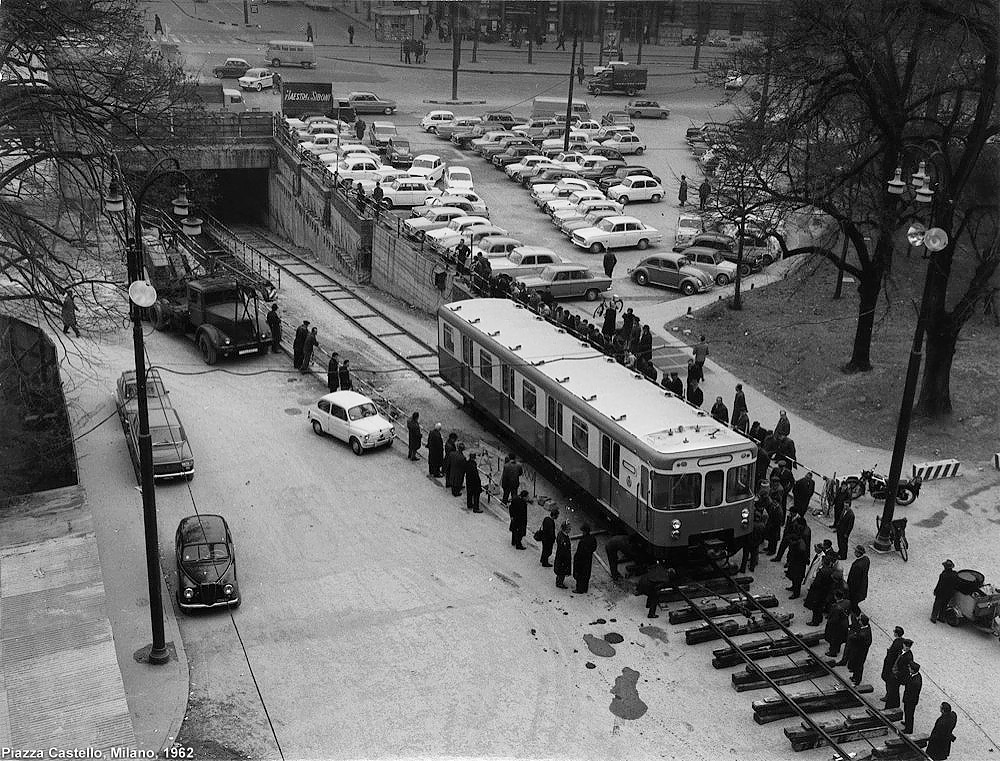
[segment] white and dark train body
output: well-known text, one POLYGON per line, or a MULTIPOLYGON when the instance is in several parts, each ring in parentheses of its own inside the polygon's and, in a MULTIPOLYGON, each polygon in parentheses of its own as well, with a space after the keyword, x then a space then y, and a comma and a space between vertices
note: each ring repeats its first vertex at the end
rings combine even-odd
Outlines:
POLYGON ((472 299, 443 305, 438 311, 438 349, 440 373, 468 402, 586 491, 609 513, 647 541, 660 558, 682 556, 711 539, 723 541, 732 554, 751 529, 756 447, 754 443, 517 303, 504 299, 472 299))

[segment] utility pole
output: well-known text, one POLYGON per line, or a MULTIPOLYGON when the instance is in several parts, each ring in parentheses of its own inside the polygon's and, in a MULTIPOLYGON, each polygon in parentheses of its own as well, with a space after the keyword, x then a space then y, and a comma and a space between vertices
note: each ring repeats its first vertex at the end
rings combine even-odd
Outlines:
POLYGON ((461 59, 461 34, 459 28, 459 3, 454 2, 450 4, 450 16, 453 47, 452 74, 452 100, 458 100, 458 75, 461 59))
POLYGON ((571 128, 571 118, 573 114, 573 101, 575 77, 575 66, 576 56, 579 34, 579 12, 578 9, 574 16, 573 42, 569 72, 569 81, 566 114, 566 128, 564 134, 564 152, 569 151, 569 143, 571 128))
POLYGON ((699 68, 701 48, 703 40, 702 30, 704 25, 703 20, 704 12, 703 14, 704 4, 699 0, 696 7, 695 49, 692 68, 696 70, 699 68))
POLYGON ((527 33, 528 38, 527 61, 529 65, 533 63, 533 47, 536 29, 535 24, 535 12, 533 4, 529 9, 527 33))
POLYGON ((638 20, 638 46, 636 64, 642 64, 642 50, 645 34, 646 25, 645 20, 646 15, 645 10, 645 6, 640 6, 638 20))
POLYGON ((603 58, 605 29, 606 11, 602 2, 599 6, 599 38, 598 42, 599 48, 599 55, 598 66, 603 65, 603 58))
POLYGON ((249 0, 243 0, 244 20, 244 25, 249 27, 249 0))
POLYGON ((477 63, 478 48, 480 29, 480 4, 478 0, 475 0, 473 7, 473 42, 471 62, 473 63, 477 63))

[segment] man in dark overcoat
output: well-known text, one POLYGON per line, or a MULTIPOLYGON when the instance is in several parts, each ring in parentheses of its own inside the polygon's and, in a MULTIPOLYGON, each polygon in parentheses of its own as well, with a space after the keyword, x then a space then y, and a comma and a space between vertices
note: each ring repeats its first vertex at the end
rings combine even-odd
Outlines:
POLYGON ((959 577, 955 571, 953 561, 947 559, 942 563, 943 568, 933 592, 934 596, 934 602, 930 619, 934 623, 944 616, 944 612, 956 589, 959 577))
POLYGON ((893 681, 892 669, 903 648, 903 642, 904 628, 897 626, 893 629, 894 637, 890 645, 887 649, 880 676, 884 683, 886 688, 886 696, 881 699, 884 703, 888 698, 893 681))
POLYGON ((592 570, 593 555, 597 548, 596 538, 592 536, 589 524, 585 523, 581 527, 582 535, 575 553, 573 563, 573 574, 576 584, 574 591, 578 593, 586 593, 589 588, 589 582, 592 570))
POLYGON ((836 528, 839 559, 846 560, 848 556, 849 539, 855 524, 855 515, 849 503, 845 507, 836 528))
POLYGON ((553 506, 549 510, 549 514, 544 518, 540 529, 541 535, 541 549, 540 564, 544 567, 551 567, 552 565, 549 561, 556 538, 556 524, 555 522, 559 515, 558 507, 553 506))
POLYGON ((789 542, 786 574, 792 585, 786 589, 792 593, 788 599, 797 599, 800 595, 802 582, 805 576, 807 566, 809 559, 809 545, 800 534, 789 542))
POLYGON ((527 530, 527 517, 528 495, 528 490, 521 490, 518 494, 511 499, 509 508, 510 520, 509 528, 511 535, 511 543, 516 549, 521 550, 526 549, 522 542, 527 530))
POLYGON ((810 502, 815 492, 815 483, 811 472, 807 470, 804 475, 793 484, 792 491, 793 503, 792 510, 801 516, 803 516, 807 513, 810 502))
POLYGON ((937 719, 930 734, 926 750, 928 756, 935 761, 945 761, 949 757, 952 743, 955 739, 953 732, 957 723, 957 715, 948 702, 941 702, 941 715, 937 719))
POLYGON ((909 667, 915 661, 911 648, 913 643, 911 639, 902 638, 902 648, 892 667, 892 680, 888 685, 888 693, 885 708, 890 709, 898 708, 900 704, 900 686, 906 684, 910 675, 909 667))
POLYGON ((419 412, 414 411, 407 422, 408 444, 408 453, 407 458, 413 462, 418 459, 418 452, 421 446, 422 434, 419 421, 419 412))
POLYGON ((428 450, 428 470, 431 477, 440 477, 442 464, 444 459, 443 442, 441 431, 441 423, 436 423, 434 427, 428 434, 426 446, 428 450))
POLYGON ((903 734, 913 734, 914 716, 922 687, 922 675, 920 671, 920 664, 911 661, 908 665, 908 676, 905 683, 902 702, 904 711, 903 734))
POLYGON ((850 567, 847 580, 848 596, 850 601, 852 614, 857 617, 860 613, 859 605, 867 598, 870 563, 870 559, 867 555, 865 548, 858 544, 855 548, 855 558, 850 567))
POLYGON ((827 599, 833 586, 832 578, 834 566, 833 559, 827 555, 822 558, 820 567, 808 590, 804 603, 805 607, 813 613, 808 626, 817 626, 822 623, 827 599))
POLYGON ((508 456, 502 469, 500 483, 502 490, 502 503, 507 504, 510 499, 518 493, 520 485, 520 479, 523 473, 523 468, 517 461, 516 457, 513 453, 508 456))
POLYGON ((824 637, 829 644, 826 655, 830 657, 838 657, 841 647, 847 640, 849 634, 850 604, 841 590, 835 590, 833 597, 833 602, 830 606, 827 622, 824 632, 824 637))
POLYGON ((482 483, 475 454, 470 453, 465 464, 465 474, 467 503, 467 507, 475 513, 482 513, 483 511, 480 505, 480 498, 482 491, 482 483))
POLYGON ((450 475, 450 484, 453 496, 457 497, 462 494, 463 485, 466 473, 466 468, 465 447, 464 443, 458 442, 456 450, 452 454, 451 464, 449 469, 450 475))
POLYGON ((451 476, 454 457, 457 450, 457 433, 453 432, 449 434, 444 446, 444 461, 443 465, 444 481, 445 488, 451 488, 451 476))
POLYGON ((266 319, 271 335, 272 352, 277 354, 280 350, 280 343, 282 331, 281 319, 278 310, 278 306, 275 302, 267 314, 266 319))
POLYGON ((872 641, 872 634, 869 619, 865 614, 860 614, 851 626, 846 645, 843 660, 837 665, 846 665, 851 675, 852 684, 858 685, 862 681, 865 663, 872 641))
POLYGON ((327 375, 328 390, 333 393, 339 389, 339 353, 333 352, 328 362, 327 375))
POLYGON ((301 368, 302 363, 304 346, 309 333, 309 328, 310 322, 305 319, 302 324, 297 328, 293 342, 293 367, 297 369, 301 368))
POLYGON ((561 525, 558 533, 556 537, 556 548, 553 568, 556 578, 556 586, 563 589, 567 588, 564 582, 566 576, 570 575, 572 571, 572 553, 571 540, 569 535, 570 525, 568 521, 564 521, 561 525))

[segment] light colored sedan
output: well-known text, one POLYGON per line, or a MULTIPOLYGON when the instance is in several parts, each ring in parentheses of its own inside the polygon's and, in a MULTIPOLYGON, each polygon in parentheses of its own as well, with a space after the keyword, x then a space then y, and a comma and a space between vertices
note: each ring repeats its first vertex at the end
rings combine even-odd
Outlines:
POLYGON ((395 437, 394 424, 381 414, 371 399, 357 392, 341 390, 325 395, 312 407, 307 410, 307 417, 317 435, 330 435, 349 444, 356 455, 362 455, 366 450, 391 445, 395 437))
POLYGON ((425 237, 428 232, 446 227, 452 220, 467 216, 465 211, 456 207, 444 206, 427 207, 424 211, 403 221, 403 228, 404 234, 417 239, 425 237))
POLYGON ((602 141, 601 145, 606 148, 611 148, 617 150, 623 154, 631 154, 640 155, 645 151, 646 146, 638 136, 634 134, 619 134, 602 141))
POLYGON ((656 229, 646 225, 635 217, 625 216, 603 218, 595 227, 577 229, 573 234, 571 239, 574 244, 595 254, 614 248, 636 247, 642 251, 652 244, 659 244, 663 237, 656 229))
POLYGON ((533 292, 548 293, 554 298, 585 298, 589 301, 596 301, 601 292, 611 288, 611 278, 593 273, 586 266, 574 264, 557 264, 547 266, 539 275, 518 277, 517 281, 533 292))
POLYGON ((537 246, 520 246, 512 251, 506 257, 490 261, 493 275, 506 275, 512 278, 540 274, 548 265, 565 263, 563 259, 550 249, 537 246))
POLYGON ((581 200, 574 206, 558 209, 551 214, 554 225, 561 227, 562 223, 583 218, 595 211, 607 210, 620 215, 624 209, 621 204, 602 197, 581 200))
MULTIPOLYGON (((445 250, 459 243, 467 231, 476 226, 490 226, 490 220, 484 217, 474 215, 461 217, 452 220, 446 227, 432 231, 427 234, 426 239, 431 246, 441 250, 445 250)), ((496 234, 507 234, 504 232, 496 234)))
POLYGON ((520 158, 521 160, 505 167, 505 171, 509 178, 517 182, 519 182, 525 178, 530 177, 546 168, 555 166, 553 161, 545 156, 537 154, 534 154, 520 158))
POLYGON ((424 178, 432 183, 436 183, 443 177, 445 170, 445 164, 441 157, 431 154, 421 154, 414 158, 412 164, 407 170, 410 175, 424 178))
POLYGON ((471 191, 474 187, 473 175, 467 166, 448 166, 444 173, 443 184, 446 189, 446 194, 455 191, 467 190, 471 191))
POLYGON ((567 236, 572 237, 573 232, 579 229, 596 226, 601 220, 608 217, 620 215, 620 210, 604 209, 589 212, 586 217, 566 220, 559 224, 560 230, 567 236))
POLYGON ((253 68, 246 71, 244 75, 238 78, 238 82, 241 89, 246 90, 252 89, 259 92, 266 88, 272 88, 274 84, 274 74, 271 70, 264 68, 253 68))
POLYGON ((664 193, 662 185, 656 180, 650 177, 642 175, 635 175, 624 178, 621 183, 610 187, 607 193, 607 197, 625 204, 636 201, 642 201, 646 200, 656 203, 662 200, 664 193))
POLYGON ((511 252, 523 244, 520 240, 503 235, 492 235, 481 238, 477 244, 472 247, 471 255, 473 258, 481 253, 487 258, 502 258, 507 256, 511 252))
POLYGON ((555 198, 548 201, 544 204, 543 208, 550 216, 558 211, 575 208, 581 203, 585 201, 604 201, 607 199, 601 191, 594 189, 574 191, 565 197, 555 198))
POLYGON ((451 123, 455 120, 455 116, 453 112, 446 110, 432 110, 421 119, 420 125, 426 132, 437 133, 438 128, 443 125, 451 123))

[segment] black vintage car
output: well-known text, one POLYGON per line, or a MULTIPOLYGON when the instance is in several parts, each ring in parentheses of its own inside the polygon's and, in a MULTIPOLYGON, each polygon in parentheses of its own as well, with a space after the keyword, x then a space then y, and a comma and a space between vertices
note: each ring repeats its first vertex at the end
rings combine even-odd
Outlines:
POLYGON ((187 516, 180 522, 175 537, 175 549, 178 581, 177 602, 182 611, 228 606, 234 608, 238 607, 241 601, 237 579, 234 546, 229 528, 223 516, 211 514, 187 516))
POLYGON ((407 169, 411 167, 413 163, 414 157, 411 150, 409 141, 404 138, 398 136, 394 136, 389 138, 388 142, 382 150, 385 159, 387 163, 396 168, 407 169))

